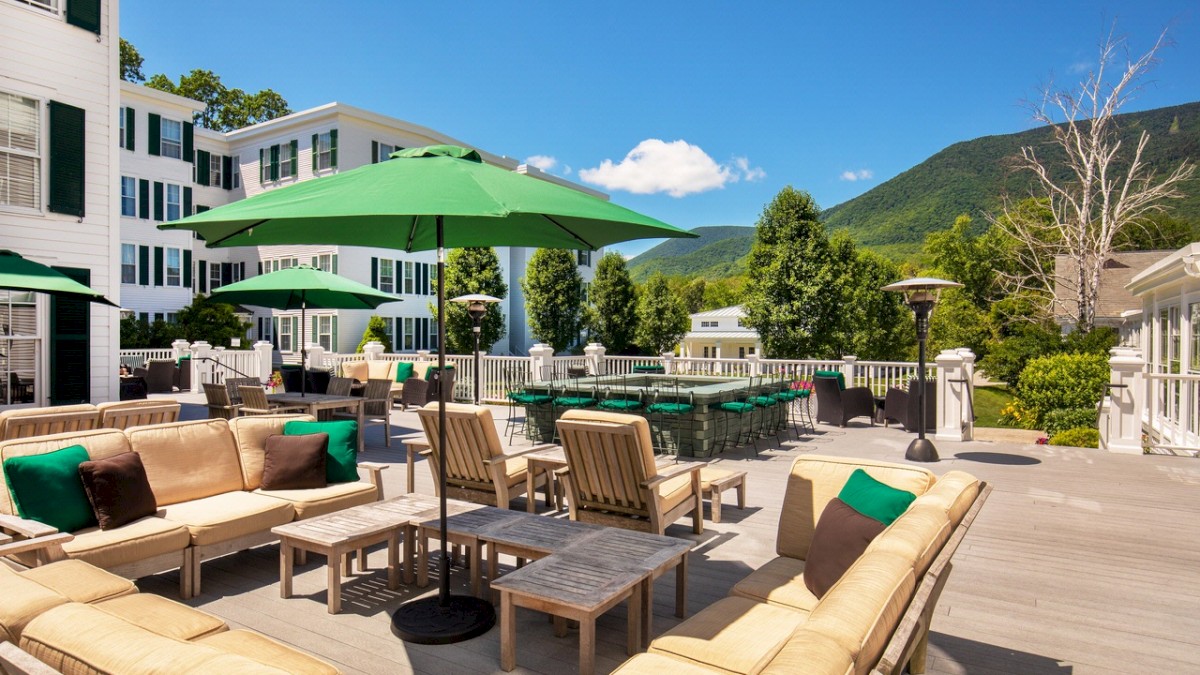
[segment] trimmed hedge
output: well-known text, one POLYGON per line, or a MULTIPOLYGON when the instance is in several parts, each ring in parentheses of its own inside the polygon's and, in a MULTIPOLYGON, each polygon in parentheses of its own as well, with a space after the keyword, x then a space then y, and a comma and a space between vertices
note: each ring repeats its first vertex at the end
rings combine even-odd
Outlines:
POLYGON ((1062 408, 1049 411, 1044 417, 1044 430, 1048 436, 1052 437, 1067 430, 1084 427, 1096 427, 1097 418, 1097 412, 1095 408, 1062 408))
POLYGON ((1054 410, 1088 408, 1095 409, 1102 395, 1104 384, 1108 382, 1110 374, 1107 356, 1101 354, 1067 353, 1031 359, 1021 374, 1020 381, 1016 394, 1022 413, 1030 417, 1034 428, 1040 428, 1045 423, 1047 414, 1054 410))
POLYGON ((1084 448, 1098 448, 1099 444, 1099 433, 1098 429, 1090 427, 1079 427, 1064 431, 1050 438, 1049 445, 1060 446, 1066 446, 1084 448))

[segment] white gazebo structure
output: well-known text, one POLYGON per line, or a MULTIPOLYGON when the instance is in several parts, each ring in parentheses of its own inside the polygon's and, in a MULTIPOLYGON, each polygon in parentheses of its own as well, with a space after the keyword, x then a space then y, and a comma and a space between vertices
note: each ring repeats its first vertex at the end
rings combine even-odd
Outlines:
POLYGON ((743 306, 738 305, 691 314, 691 329, 682 339, 680 355, 686 358, 744 358, 751 354, 760 354, 762 345, 757 330, 743 325, 746 314, 743 306))

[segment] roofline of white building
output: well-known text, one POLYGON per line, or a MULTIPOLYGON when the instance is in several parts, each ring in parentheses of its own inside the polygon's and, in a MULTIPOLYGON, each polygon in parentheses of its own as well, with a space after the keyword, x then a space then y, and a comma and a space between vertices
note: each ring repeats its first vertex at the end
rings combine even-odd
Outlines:
POLYGON ((746 315, 744 305, 734 305, 696 313, 689 315, 693 318, 710 318, 733 317, 744 318, 746 315))
POLYGON ((1187 268, 1191 267, 1194 273, 1200 263, 1200 242, 1194 242, 1172 253, 1135 276, 1125 287, 1129 291, 1135 295, 1140 295, 1165 284, 1181 280, 1191 275, 1187 268))
POLYGON ((559 176, 548 173, 537 167, 523 163, 516 167, 515 172, 531 176, 547 182, 553 183, 608 201, 610 198, 608 194, 587 187, 559 176))
POLYGON ((120 83, 122 96, 127 94, 199 113, 204 111, 207 107, 205 103, 179 95, 122 80, 120 83))

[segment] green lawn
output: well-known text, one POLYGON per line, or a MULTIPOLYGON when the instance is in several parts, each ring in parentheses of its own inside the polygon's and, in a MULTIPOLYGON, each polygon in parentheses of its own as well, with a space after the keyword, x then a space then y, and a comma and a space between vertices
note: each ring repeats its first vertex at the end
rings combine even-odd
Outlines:
POLYGON ((976 387, 974 394, 974 404, 976 419, 975 426, 980 427, 999 427, 1003 426, 1000 422, 1000 411, 1014 398, 1005 387, 993 386, 987 387, 976 387))

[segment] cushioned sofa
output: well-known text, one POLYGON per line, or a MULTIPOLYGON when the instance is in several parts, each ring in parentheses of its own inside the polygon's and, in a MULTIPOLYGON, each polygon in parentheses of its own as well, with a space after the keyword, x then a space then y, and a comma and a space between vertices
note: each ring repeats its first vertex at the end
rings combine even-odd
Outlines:
MULTIPOLYGON (((200 592, 201 561, 277 540, 269 531, 277 525, 383 499, 380 473, 387 465, 359 462, 359 468, 368 472, 370 481, 335 483, 322 488, 270 491, 261 489, 266 438, 281 433, 288 420, 313 420, 307 415, 266 415, 228 420, 216 419, 137 427, 124 430, 104 429, 0 442, 0 462, 13 457, 43 454, 74 445, 84 446, 90 459, 101 459, 131 451, 139 454, 158 508, 156 514, 107 530, 92 527, 73 532, 74 538, 61 546, 65 555, 132 579, 174 569, 181 569, 181 597, 188 598, 200 592)), ((15 515, 15 508, 5 476, 0 471, 0 514, 15 515)), ((28 555, 22 562, 34 566, 38 561, 28 555)))
POLYGON ((154 594, 140 594, 131 582, 82 561, 66 560, 19 572, 0 562, 0 642, 9 641, 57 672, 75 674, 222 672, 227 673, 298 673, 318 675, 337 674, 337 668, 293 648, 247 630, 231 630, 222 619, 154 594))
POLYGON ((649 652, 633 657, 615 672, 626 674, 697 673, 841 674, 874 672, 899 674, 907 666, 912 673, 923 673, 930 617, 949 570, 949 559, 991 490, 969 474, 952 471, 939 478, 918 467, 810 455, 796 459, 789 475, 777 537, 776 557, 734 586, 729 596, 711 605, 651 642, 649 652), (820 599, 804 584, 804 570, 819 517, 856 468, 862 468, 874 479, 918 495, 905 512, 872 541, 861 556, 820 599))
MULTIPOLYGON (((346 361, 341 364, 341 373, 343 377, 354 378, 357 382, 364 383, 369 379, 386 379, 393 381, 392 390, 394 399, 399 400, 403 392, 403 382, 396 382, 397 368, 402 361, 396 360, 358 360, 354 361, 346 361)), ((428 369, 436 363, 431 360, 405 362, 413 364, 413 372, 411 377, 422 380, 426 379, 428 369)))

